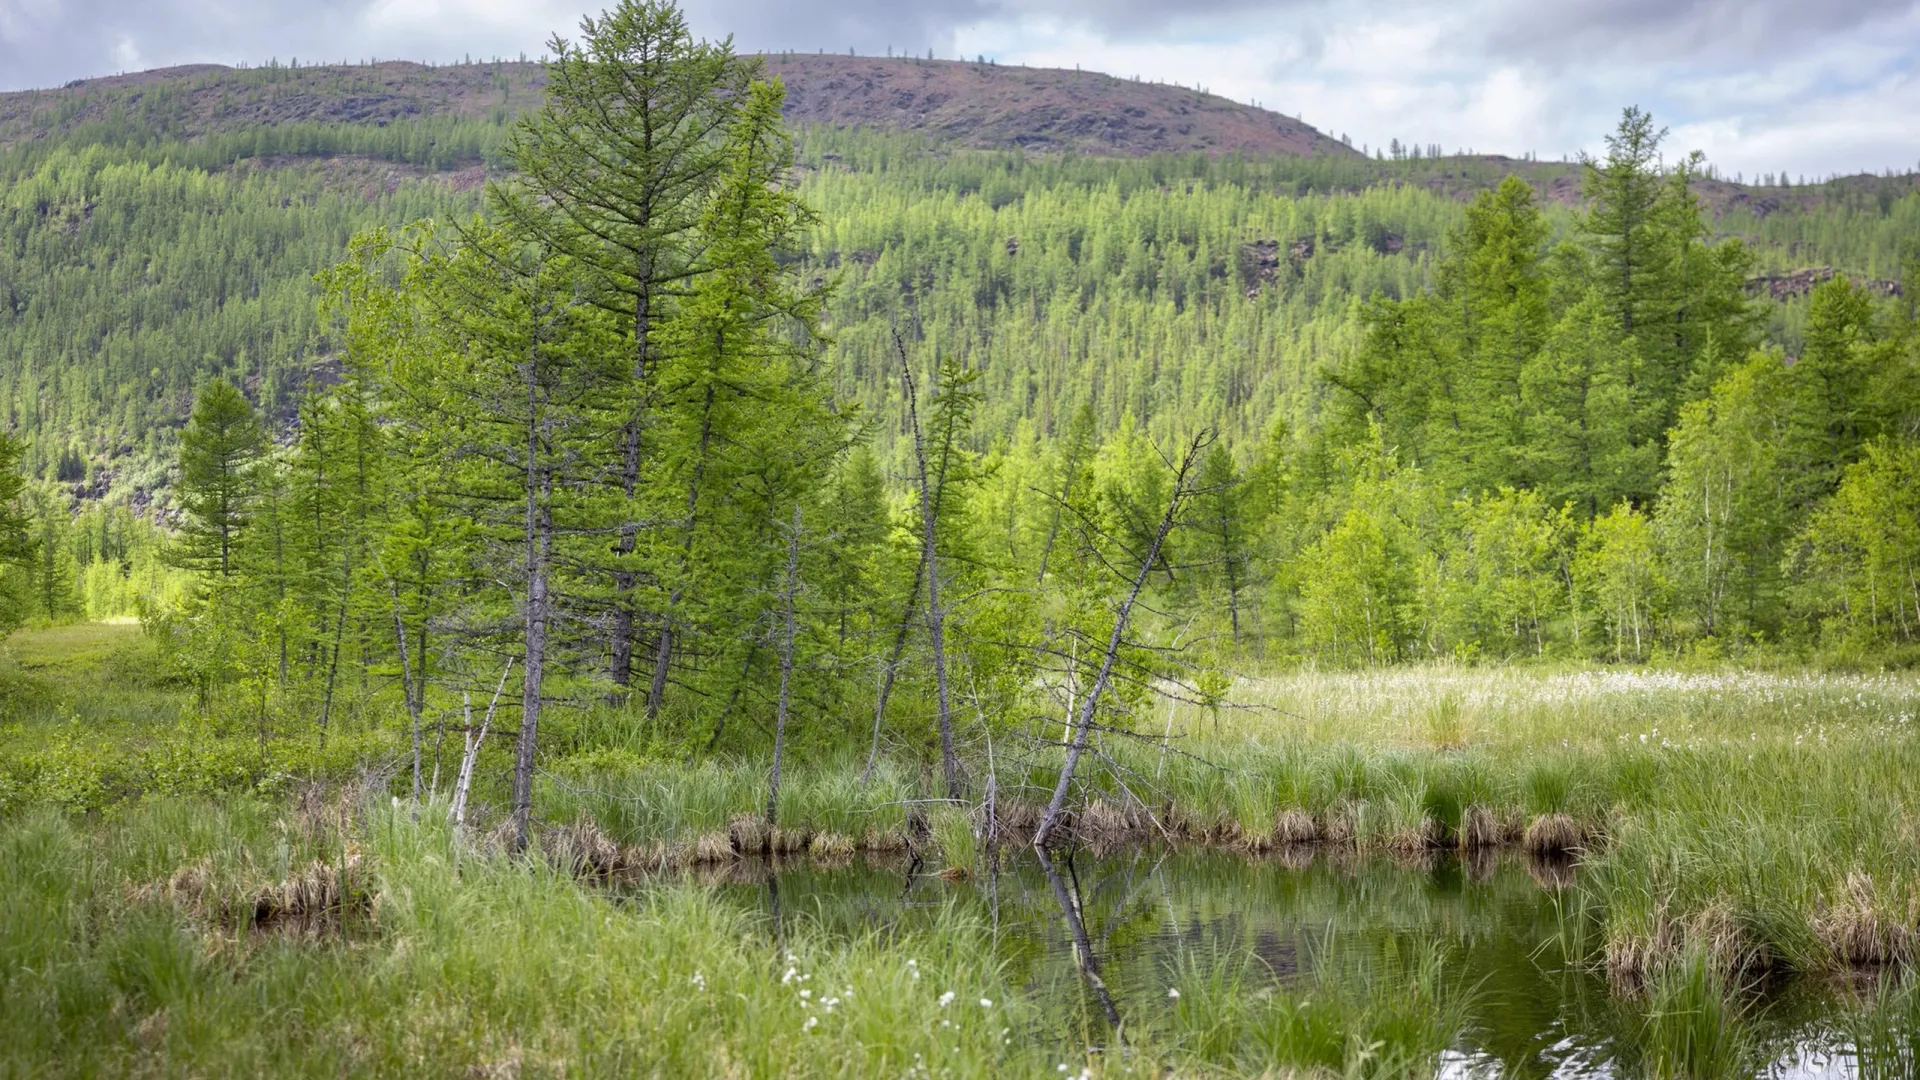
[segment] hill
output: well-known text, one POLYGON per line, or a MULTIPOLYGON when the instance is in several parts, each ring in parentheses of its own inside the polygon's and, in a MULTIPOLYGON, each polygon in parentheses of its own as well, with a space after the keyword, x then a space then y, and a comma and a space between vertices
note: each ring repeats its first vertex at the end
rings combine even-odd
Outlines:
MULTIPOLYGON (((973 148, 1082 152, 1124 156, 1187 152, 1358 156, 1357 152, 1296 119, 1181 86, 1123 80, 1099 73, 922 59, 783 54, 765 57, 768 71, 786 82, 790 122, 875 127, 918 132, 973 148)), ((395 61, 368 65, 246 68, 196 65, 79 81, 61 88, 0 94, 0 146, 131 123, 149 138, 197 139, 259 127, 298 124, 385 125, 427 119, 503 119, 538 101, 545 76, 537 63, 507 62, 437 66, 395 61)))
MULTIPOLYGON (((836 289, 829 314, 839 393, 878 413, 892 397, 889 326, 908 309, 930 339, 985 371, 982 439, 1007 438, 1026 424, 1045 432, 1090 399, 1104 428, 1131 419, 1159 431, 1183 417, 1205 416, 1238 445, 1258 439, 1276 417, 1309 424, 1324 390, 1315 372, 1355 347, 1354 301, 1421 291, 1474 194, 1517 172, 1537 187, 1556 236, 1577 232, 1579 166, 1476 156, 1374 161, 1289 119, 1188 90, 1080 73, 949 62, 785 55, 767 61, 787 83, 802 156, 796 180, 822 220, 796 257, 836 289)), ((28 437, 33 472, 69 483, 75 495, 126 497, 137 505, 164 491, 175 438, 195 388, 209 375, 229 376, 283 424, 311 378, 328 378, 332 345, 314 309, 312 279, 364 228, 473 214, 482 181, 507 169, 500 149, 511 118, 541 100, 541 69, 521 63, 432 66, 397 62, 362 66, 168 69, 0 96, 0 424, 28 437)), ((1718 234, 1744 237, 1757 253, 1751 291, 1765 298, 1770 338, 1797 352, 1810 287, 1835 271, 1872 281, 1881 296, 1897 292, 1920 212, 1911 176, 1774 188, 1702 183, 1718 234)))
POLYGON ((782 78, 788 90, 787 115, 792 122, 881 127, 927 133, 968 147, 1080 152, 1124 156, 1187 152, 1358 156, 1358 152, 1296 119, 1189 88, 1125 80, 1099 73, 950 61, 787 54, 767 57, 769 72, 782 78))

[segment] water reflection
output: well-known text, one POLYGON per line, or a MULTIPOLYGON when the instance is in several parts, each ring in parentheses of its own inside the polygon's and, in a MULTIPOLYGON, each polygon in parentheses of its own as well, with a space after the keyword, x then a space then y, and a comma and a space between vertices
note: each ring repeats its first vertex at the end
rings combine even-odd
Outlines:
POLYGON ((1082 902, 1071 856, 1065 860, 1067 874, 1064 878, 1053 854, 1035 852, 1034 858, 1046 878, 1058 904, 1069 934, 1074 962, 1098 1002, 1109 1024, 1117 1031, 1123 1028, 1120 1016, 1100 972, 1100 966, 1082 916, 1082 902), (1070 877, 1072 888, 1067 884, 1070 877))
MULTIPOLYGON (((1460 1035, 1438 1063, 1441 1076, 1522 1078, 1639 1077, 1662 1071, 1647 1036, 1647 1003, 1612 992, 1590 962, 1592 923, 1579 909, 1571 864, 1540 864, 1514 854, 1438 855, 1412 862, 1293 851, 1255 858, 1216 851, 1137 848, 1107 853, 1079 852, 1043 859, 1028 851, 1000 852, 996 870, 954 883, 904 861, 857 858, 828 867, 805 862, 744 862, 701 875, 722 893, 768 912, 775 934, 797 917, 850 937, 883 925, 913 925, 951 904, 970 910, 989 928, 1011 979, 1044 1007, 1042 1026, 1028 1037, 1090 1047, 1166 1023, 1178 1002, 1168 992, 1230 965, 1247 994, 1317 993, 1366 983, 1406 969, 1381 959, 1438 951, 1442 994, 1461 1007, 1460 1035)), ((1837 1025, 1849 995, 1811 979, 1772 983, 1746 998, 1741 1022, 1748 1048, 1734 1074, 1775 1077, 1910 1076, 1914 1039, 1895 1031, 1894 1050, 1860 1064, 1837 1025)))

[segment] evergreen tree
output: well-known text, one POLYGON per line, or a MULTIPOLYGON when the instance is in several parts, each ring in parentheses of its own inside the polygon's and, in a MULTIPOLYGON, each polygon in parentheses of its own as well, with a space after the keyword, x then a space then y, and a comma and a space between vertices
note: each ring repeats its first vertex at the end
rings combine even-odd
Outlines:
POLYGON ((237 546, 251 518, 256 491, 252 470, 263 448, 263 431, 253 407, 232 384, 218 378, 203 386, 180 442, 178 495, 185 514, 177 557, 181 566, 227 579, 234 572, 237 546))
POLYGON ((1528 361, 1539 352, 1548 330, 1548 283, 1543 266, 1548 227, 1534 204, 1532 186, 1511 175, 1495 191, 1481 193, 1467 210, 1467 223, 1456 240, 1456 254, 1442 268, 1440 294, 1447 311, 1458 315, 1461 351, 1457 393, 1462 400, 1462 428, 1457 436, 1461 487, 1473 492, 1511 483, 1521 472, 1516 458, 1525 439, 1521 379, 1528 361))
POLYGON ((1523 436, 1516 448, 1519 476, 1542 492, 1552 504, 1569 503, 1587 520, 1623 497, 1641 496, 1655 488, 1660 458, 1658 446, 1637 439, 1632 393, 1639 362, 1635 341, 1619 337, 1599 296, 1590 294, 1559 318, 1541 350, 1527 360, 1519 376, 1523 436))
POLYGON ((786 182, 793 151, 780 122, 782 94, 777 86, 755 83, 728 137, 723 163, 698 229, 714 267, 695 280, 663 334, 668 352, 657 376, 652 433, 658 471, 649 494, 656 519, 678 521, 678 527, 657 539, 641 557, 661 619, 647 704, 649 715, 658 715, 681 647, 693 647, 695 659, 715 656, 715 631, 737 624, 745 583, 768 581, 783 553, 773 532, 794 506, 816 496, 844 445, 845 425, 829 408, 828 392, 814 359, 822 297, 781 266, 779 255, 813 219, 786 182))
POLYGON ((1662 279, 1668 254, 1658 234, 1656 212, 1660 200, 1659 149, 1667 130, 1655 130, 1651 115, 1637 107, 1627 107, 1615 132, 1605 137, 1606 155, 1602 160, 1585 159, 1586 195, 1591 204, 1582 224, 1596 245, 1596 283, 1621 334, 1627 338, 1649 332, 1664 320, 1662 279))
POLYGON ((66 542, 71 524, 62 498, 44 489, 34 497, 34 552, 31 567, 32 591, 39 615, 50 622, 57 622, 76 611, 77 603, 74 559, 66 542))
POLYGON ((26 480, 21 471, 21 462, 25 449, 22 442, 7 432, 0 430, 0 637, 16 627, 27 617, 27 610, 17 591, 8 587, 9 567, 24 572, 34 561, 37 541, 31 529, 31 520, 26 495, 26 480))
POLYGON ((1842 275, 1820 285, 1814 291, 1808 308, 1805 349, 1790 370, 1789 391, 1793 396, 1790 432, 1784 450, 1793 474, 1792 496, 1798 512, 1808 513, 1838 485, 1842 472, 1859 457, 1866 442, 1898 432, 1920 404, 1920 389, 1914 386, 1915 370, 1895 336, 1884 332, 1869 293, 1842 275))
POLYGON ((1242 602, 1249 583, 1249 527, 1246 509, 1245 479, 1229 451, 1216 442, 1204 456, 1195 484, 1191 527, 1198 538, 1194 545, 1204 566, 1204 577, 1210 584, 1211 597, 1225 603, 1231 640, 1237 645, 1241 636, 1242 602))
MULTIPOLYGON (((679 298, 719 253, 704 244, 706 204, 728 159, 730 136, 756 67, 733 56, 729 44, 695 40, 676 5, 655 0, 622 0, 612 11, 583 19, 579 44, 555 37, 543 107, 517 125, 506 149, 519 170, 515 182, 490 187, 491 204, 519 235, 537 240, 575 260, 585 295, 625 321, 633 387, 627 397, 631 414, 619 434, 612 478, 625 499, 638 500, 642 476, 654 454, 672 452, 649 444, 647 408, 662 365, 671 362, 674 335, 661 333, 679 298)), ((636 563, 638 506, 627 508, 614 545, 610 676, 621 687, 630 680, 638 612, 634 592, 643 571, 636 563)), ((657 642, 649 711, 658 711, 673 653, 676 612, 655 611, 657 642)))

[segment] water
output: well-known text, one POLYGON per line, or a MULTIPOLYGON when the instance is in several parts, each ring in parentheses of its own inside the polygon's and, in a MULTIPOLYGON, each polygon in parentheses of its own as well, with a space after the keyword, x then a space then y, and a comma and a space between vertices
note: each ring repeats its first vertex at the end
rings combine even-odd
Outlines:
MULTIPOLYGON (((1403 860, 1321 856, 1255 857, 1215 851, 1137 849, 1057 859, 1053 875, 1030 850, 1008 851, 1000 871, 955 883, 903 860, 743 862, 706 877, 722 894, 767 913, 772 934, 801 918, 836 935, 929 919, 946 905, 958 905, 988 927, 1012 980, 1043 1006, 1041 1028, 1026 1035, 1068 1046, 1098 1042, 1116 1018, 1132 1030, 1156 1026, 1176 1004, 1168 991, 1217 971, 1243 973, 1242 992, 1310 992, 1365 1000, 1367 980, 1406 979, 1410 957, 1433 956, 1443 1000, 1462 1006, 1460 1030, 1439 1065, 1447 1078, 1629 1078, 1650 1074, 1647 1000, 1613 992, 1591 963, 1591 937, 1583 945, 1570 867, 1536 864, 1518 856, 1403 860)), ((1870 1057, 1863 1069, 1840 1022, 1850 1001, 1857 1012, 1861 992, 1808 979, 1771 982, 1742 996, 1740 1024, 1755 1050, 1738 1075, 1795 1078, 1911 1075, 1911 1043, 1888 1073, 1870 1057)))

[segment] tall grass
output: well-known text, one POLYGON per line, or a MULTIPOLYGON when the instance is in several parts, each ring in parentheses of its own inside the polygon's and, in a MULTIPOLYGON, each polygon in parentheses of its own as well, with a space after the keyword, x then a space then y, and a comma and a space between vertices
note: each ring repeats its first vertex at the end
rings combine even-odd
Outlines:
MULTIPOLYGON (((1102 754, 1127 772, 1126 791, 1097 769, 1083 778, 1082 830, 1102 840, 1166 837, 1259 849, 1309 842, 1416 857, 1428 849, 1522 844, 1545 853, 1573 851, 1585 868, 1576 885, 1602 960, 1626 983, 1650 977, 1697 945, 1724 971, 1764 967, 1816 971, 1920 961, 1920 739, 1920 677, 1901 675, 1430 667, 1240 680, 1218 715, 1195 706, 1174 709, 1172 730, 1182 753, 1103 734, 1102 754)), ((277 733, 266 749, 244 717, 213 722, 181 714, 178 700, 128 674, 110 695, 83 692, 105 669, 139 669, 139 638, 118 632, 51 641, 16 637, 0 660, 0 814, 44 804, 92 811, 156 796, 241 791, 287 793, 306 775, 348 776, 357 763, 400 750, 375 724, 333 733, 323 749, 307 728, 277 733), (143 713, 144 704, 165 699, 172 709, 143 713)), ((805 759, 790 768, 773 829, 755 823, 767 782, 762 762, 736 759, 688 766, 631 752, 599 753, 570 746, 544 763, 536 803, 548 825, 587 824, 606 841, 653 861, 725 860, 764 850, 827 853, 931 844, 962 867, 974 838, 958 816, 936 813, 917 762, 885 762, 864 785, 854 758, 805 759)), ((1042 753, 1023 763, 1002 761, 1000 820, 1030 820, 1021 795, 1050 787, 1058 761, 1042 753)), ((488 758, 477 811, 500 810, 502 762, 488 758)))
POLYGON ((1405 1076, 1427 1072, 1463 1023, 1460 1000, 1443 992, 1444 956, 1430 949, 1389 946, 1357 959, 1366 972, 1324 970, 1294 985, 1253 978, 1219 958, 1178 966, 1166 977, 1187 995, 1163 1014, 1134 1009, 1135 1024, 1116 1037, 1043 1039, 1037 1004, 1004 965, 985 927, 952 905, 897 925, 834 933, 801 915, 776 923, 701 887, 669 884, 624 897, 584 884, 551 860, 497 855, 439 825, 438 808, 349 799, 309 800, 290 813, 253 800, 156 802, 92 824, 42 810, 0 823, 0 1075, 490 1076, 494 1075, 1059 1076, 1063 1065, 1104 1077, 1243 1073, 1405 1076), (264 918, 258 897, 279 896, 324 865, 354 878, 357 890, 318 900, 348 916, 300 922, 264 918))

